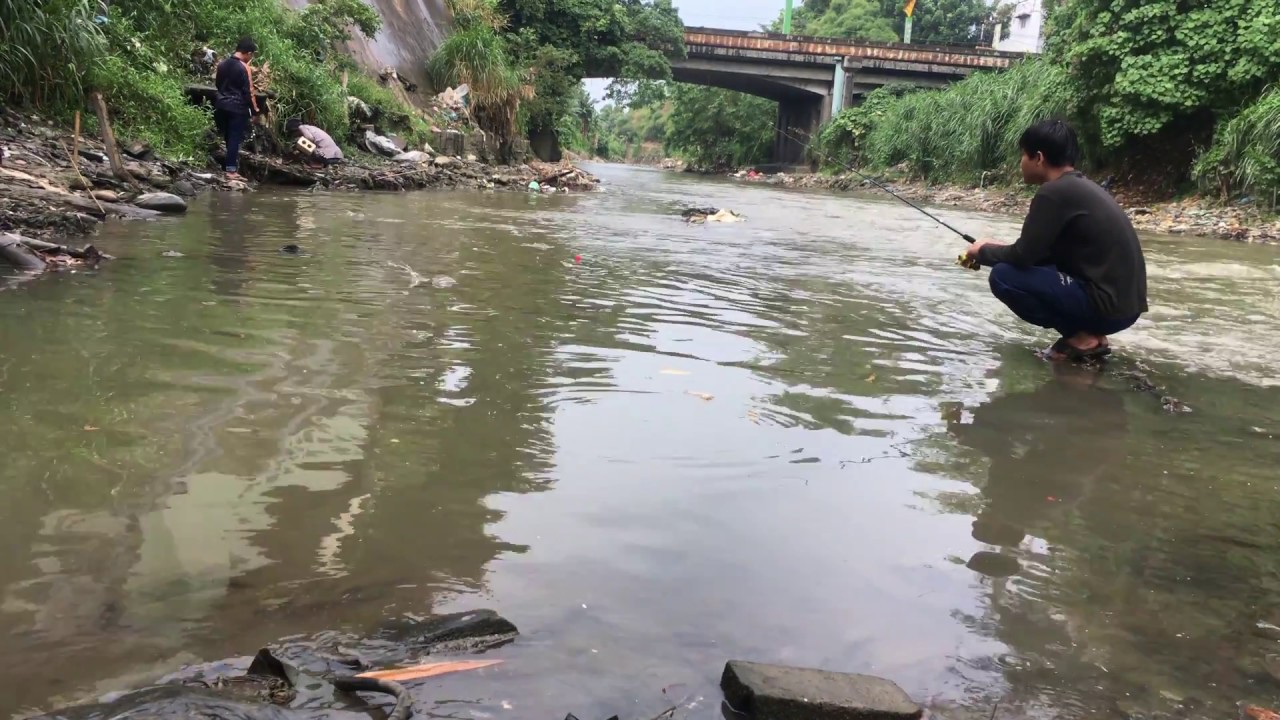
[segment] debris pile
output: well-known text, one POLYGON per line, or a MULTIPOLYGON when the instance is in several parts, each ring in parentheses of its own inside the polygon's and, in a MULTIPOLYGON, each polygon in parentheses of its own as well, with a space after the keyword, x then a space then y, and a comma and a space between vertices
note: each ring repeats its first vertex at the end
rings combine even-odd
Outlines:
POLYGON ((744 217, 728 209, 719 209, 711 207, 703 208, 689 208, 682 211, 681 216, 688 224, 702 224, 708 222, 723 222, 727 223, 740 222, 744 221, 744 217))

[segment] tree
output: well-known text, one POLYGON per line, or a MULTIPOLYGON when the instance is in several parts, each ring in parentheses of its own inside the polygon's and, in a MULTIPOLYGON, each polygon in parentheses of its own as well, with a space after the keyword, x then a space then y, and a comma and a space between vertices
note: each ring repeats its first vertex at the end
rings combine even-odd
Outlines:
POLYGON ((1074 0, 1060 4, 1049 17, 1048 54, 1069 65, 1080 101, 1080 116, 1089 121, 1089 128, 1106 148, 1119 148, 1131 138, 1153 135, 1177 124, 1188 132, 1212 127, 1218 118, 1233 113, 1260 95, 1267 83, 1280 75, 1280 0, 1074 0))
POLYGON ((715 169, 735 167, 765 161, 768 157, 774 136, 774 124, 777 112, 776 104, 768 100, 726 90, 675 83, 671 88, 672 109, 666 139, 668 151, 680 155, 694 165, 715 169))
MULTIPOLYGON (((992 9, 984 0, 918 0, 913 11, 912 42, 925 44, 974 43, 978 40, 983 25, 991 21, 992 9)), ((898 0, 879 0, 881 12, 892 20, 895 36, 901 39, 905 26, 904 2, 898 0)))

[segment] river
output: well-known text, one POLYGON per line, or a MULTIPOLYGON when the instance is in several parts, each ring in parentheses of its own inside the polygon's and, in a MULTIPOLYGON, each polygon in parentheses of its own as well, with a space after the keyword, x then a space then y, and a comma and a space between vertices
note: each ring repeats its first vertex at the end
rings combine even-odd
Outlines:
MULTIPOLYGON (((0 293, 0 437, 5 438, 0 535, 0 715, 19 714, 141 683, 188 662, 249 654, 282 637, 334 629, 368 633, 384 618, 491 606, 521 627, 518 642, 491 652, 504 665, 415 685, 421 709, 450 718, 650 718, 682 698, 678 719, 719 716, 718 673, 733 658, 885 675, 943 716, 1056 717, 1230 717, 1236 701, 1280 703, 1266 656, 1280 651, 1254 624, 1280 622, 1280 411, 1280 269, 1276 249, 1185 238, 1146 237, 1153 312, 1114 341, 1118 352, 1103 374, 1051 367, 1032 354, 1052 338, 1021 325, 988 294, 984 276, 953 265, 963 243, 892 199, 791 190, 616 166, 597 166, 605 191, 588 195, 251 193, 205 195, 181 219, 108 225, 94 242, 121 258, 98 271, 44 277, 0 293), (678 210, 695 203, 745 212, 745 223, 686 226, 678 210), (1161 390, 1136 390, 1129 375, 1140 368, 1161 390), (1179 397, 1192 412, 1167 413, 1160 395, 1179 397)), ((1013 238, 1018 219, 940 209, 945 219, 975 235, 1013 238)))

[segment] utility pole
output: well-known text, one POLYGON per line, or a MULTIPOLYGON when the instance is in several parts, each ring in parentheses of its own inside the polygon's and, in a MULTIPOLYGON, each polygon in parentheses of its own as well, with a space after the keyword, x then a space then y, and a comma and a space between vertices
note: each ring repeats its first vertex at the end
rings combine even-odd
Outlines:
POLYGON ((791 34, 791 29, 793 0, 785 0, 782 30, 784 34, 791 34))
POLYGON ((904 31, 903 40, 904 44, 911 44, 912 17, 916 0, 907 0, 904 10, 906 17, 904 27, 904 31))

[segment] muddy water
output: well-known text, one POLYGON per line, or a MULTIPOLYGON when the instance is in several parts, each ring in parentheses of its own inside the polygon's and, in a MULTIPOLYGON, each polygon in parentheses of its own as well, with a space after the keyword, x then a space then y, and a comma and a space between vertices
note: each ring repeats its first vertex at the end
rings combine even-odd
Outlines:
MULTIPOLYGON (((983 276, 953 266, 959 243, 894 202, 710 181, 606 166, 607 191, 589 196, 273 194, 207 196, 182 219, 107 227, 99 243, 122 258, 103 271, 44 278, 0 294, 0 434, 7 450, 0 471, 0 714, 15 714, 142 683, 187 662, 243 655, 279 638, 334 629, 368 633, 387 617, 492 606, 523 630, 495 669, 415 685, 421 708, 451 718, 651 717, 682 700, 677 717, 716 718, 718 674, 726 658, 743 658, 887 675, 946 717, 1059 717, 1229 717, 1234 701, 1280 702, 1266 658, 1280 649, 1255 623, 1280 623, 1280 410, 1280 307, 1276 250, 1211 241, 1147 238, 1154 312, 1117 341, 1118 357, 1103 375, 1056 372, 1032 356, 1051 338, 1021 326, 987 295, 983 276), (688 227, 676 211, 693 202, 745 211, 745 224, 688 227), (1194 411, 1173 416, 1124 374, 1139 368, 1194 411), (290 241, 305 248, 300 257, 276 251, 290 241)), ((944 211, 971 233, 1009 237, 1012 220, 944 211)))

